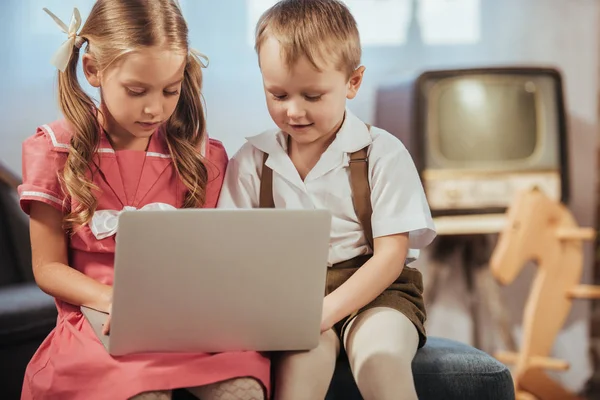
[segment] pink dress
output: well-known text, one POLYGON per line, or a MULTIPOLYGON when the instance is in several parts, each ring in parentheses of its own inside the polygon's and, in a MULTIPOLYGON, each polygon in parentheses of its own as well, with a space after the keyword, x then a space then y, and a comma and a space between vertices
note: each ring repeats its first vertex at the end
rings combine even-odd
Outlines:
MULTIPOLYGON (((190 354, 171 353, 139 354, 114 358, 109 355, 77 307, 57 300, 58 317, 56 327, 43 342, 29 363, 24 379, 21 399, 92 400, 126 399, 142 392, 199 386, 239 377, 253 377, 263 384, 268 394, 270 390, 270 363, 268 358, 257 352, 238 352, 211 354, 200 353, 190 354)), ((126 206, 141 207, 149 203, 160 202, 181 208, 186 194, 186 187, 178 178, 167 148, 163 133, 160 129, 152 137, 147 152, 135 151, 114 151, 104 135, 94 158, 93 181, 101 190, 98 200, 98 210, 121 210, 126 206)), ((19 189, 22 209, 28 214, 31 201, 42 201, 65 213, 72 204, 64 204, 57 173, 65 166, 71 134, 69 125, 63 120, 39 128, 36 134, 23 143, 23 183, 19 189)), ((87 225, 70 238, 69 247, 70 266, 104 284, 112 284, 115 243, 115 235, 98 240, 87 225)), ((221 143, 209 138, 202 147, 209 175, 205 207, 212 208, 216 206, 228 160, 226 152, 221 143)))

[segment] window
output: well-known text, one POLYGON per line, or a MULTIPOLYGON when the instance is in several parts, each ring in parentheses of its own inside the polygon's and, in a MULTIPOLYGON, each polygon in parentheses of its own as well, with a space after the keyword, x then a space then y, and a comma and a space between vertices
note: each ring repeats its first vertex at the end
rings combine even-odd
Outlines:
MULTIPOLYGON (((472 44, 477 43, 480 38, 480 0, 344 0, 357 21, 363 46, 396 46, 406 44, 411 29, 417 29, 421 41, 426 45, 439 45, 472 44)), ((247 38, 249 44, 254 45, 254 31, 256 24, 262 13, 277 2, 277 0, 247 0, 247 38)))
POLYGON ((418 0, 418 19, 423 43, 427 45, 443 45, 474 44, 478 42, 480 38, 480 0, 418 0))

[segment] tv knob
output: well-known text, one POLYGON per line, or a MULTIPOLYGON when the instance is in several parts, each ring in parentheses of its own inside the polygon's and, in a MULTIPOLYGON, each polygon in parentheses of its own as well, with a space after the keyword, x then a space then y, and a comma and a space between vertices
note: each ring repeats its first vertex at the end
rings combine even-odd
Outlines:
POLYGON ((461 194, 459 190, 455 188, 451 188, 453 189, 446 189, 445 193, 448 199, 455 201, 459 199, 461 196, 461 194))

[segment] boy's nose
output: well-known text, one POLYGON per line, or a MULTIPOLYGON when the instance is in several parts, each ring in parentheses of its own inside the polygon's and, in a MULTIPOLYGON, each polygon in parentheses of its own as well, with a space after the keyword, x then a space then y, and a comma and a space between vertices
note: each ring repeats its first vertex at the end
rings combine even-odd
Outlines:
POLYGON ((303 108, 296 102, 290 102, 287 109, 287 114, 288 118, 293 119, 301 118, 305 116, 305 112, 303 108))

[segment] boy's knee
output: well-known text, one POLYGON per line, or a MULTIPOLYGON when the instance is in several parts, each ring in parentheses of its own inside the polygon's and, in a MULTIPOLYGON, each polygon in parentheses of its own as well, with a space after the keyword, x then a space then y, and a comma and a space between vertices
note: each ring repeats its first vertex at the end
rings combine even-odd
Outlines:
POLYGON ((337 335, 333 329, 330 329, 322 334, 321 334, 319 342, 318 349, 320 349, 334 355, 336 358, 339 353, 340 345, 340 341, 337 335))
POLYGON ((337 336, 333 330, 330 330, 323 333, 321 336, 317 347, 313 349, 305 351, 294 351, 282 352, 278 357, 278 363, 280 366, 296 362, 305 362, 309 363, 314 362, 335 362, 339 353, 340 346, 340 342, 337 336))
POLYGON ((345 348, 351 363, 358 361, 362 364, 368 363, 401 364, 411 365, 414 356, 418 347, 419 339, 418 333, 415 327, 409 319, 401 313, 395 310, 381 307, 368 310, 356 317, 349 325, 345 335, 345 348))
POLYGON ((313 399, 324 398, 330 383, 334 370, 340 344, 338 337, 334 331, 330 330, 321 335, 318 346, 312 350, 300 352, 288 352, 281 354, 279 362, 276 362, 277 373, 276 371, 277 380, 275 386, 275 398, 283 400, 296 399, 313 399))
POLYGON ((354 349, 354 354, 348 356, 353 369, 384 370, 399 371, 403 371, 407 369, 412 370, 412 363, 414 356, 409 352, 390 349, 384 349, 379 346, 372 348, 358 348, 354 349))

